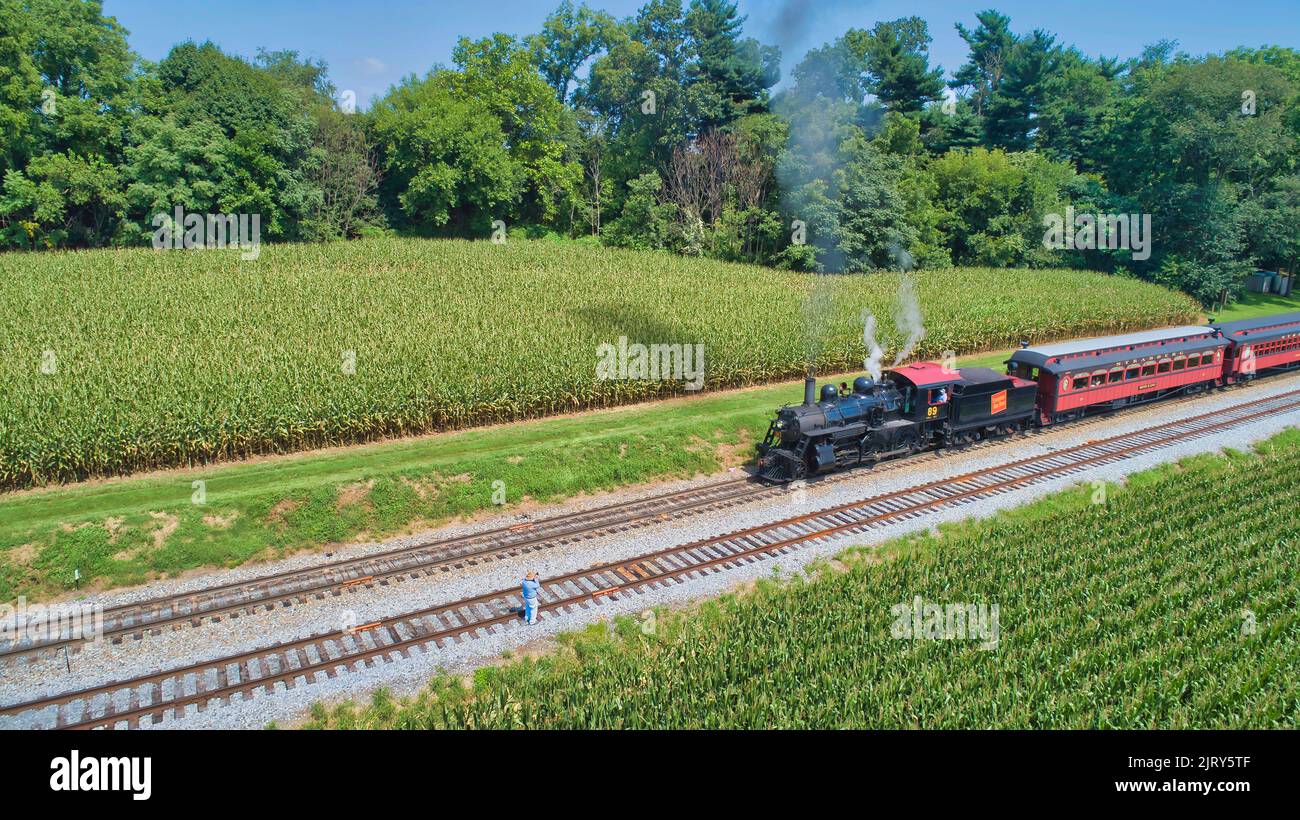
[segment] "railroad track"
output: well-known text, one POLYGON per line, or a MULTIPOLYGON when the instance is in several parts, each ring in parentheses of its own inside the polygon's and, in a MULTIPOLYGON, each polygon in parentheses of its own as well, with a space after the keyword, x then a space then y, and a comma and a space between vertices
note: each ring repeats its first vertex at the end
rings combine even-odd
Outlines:
MULTIPOLYGON (((382 586, 452 572, 482 564, 511 559, 550 548, 776 497, 790 490, 786 487, 765 486, 745 476, 597 508, 332 562, 303 569, 295 569, 103 610, 103 625, 94 638, 118 645, 170 630, 267 612, 382 586)), ((29 640, 0 643, 0 663, 81 648, 88 640, 68 628, 56 637, 34 642, 29 640)), ((965 453, 1004 443, 1008 438, 997 438, 953 450, 928 452, 910 459, 886 461, 870 470, 877 474, 941 458, 954 452, 965 453)), ((821 486, 862 476, 856 470, 820 476, 808 482, 809 486, 821 486)), ((1107 417, 1101 415, 1072 424, 1072 430, 1104 422, 1107 417)), ((1049 430, 1033 430, 1023 435, 1045 435, 1049 430)))
MULTIPOLYGON (((623 561, 601 564, 542 582, 541 618, 590 608, 648 589, 669 586, 732 567, 786 555, 805 544, 856 534, 934 511, 953 508, 1036 483, 1078 474, 1089 468, 1217 433, 1265 417, 1300 408, 1300 391, 1096 441, 1072 449, 1053 452, 645 554, 623 561)), ((17 715, 37 710, 53 710, 51 723, 58 728, 136 727, 146 717, 151 723, 184 713, 191 705, 201 710, 215 703, 249 697, 282 685, 287 688, 400 657, 516 627, 519 589, 511 588, 403 614, 342 632, 322 634, 116 682, 0 707, 0 715, 17 715)))

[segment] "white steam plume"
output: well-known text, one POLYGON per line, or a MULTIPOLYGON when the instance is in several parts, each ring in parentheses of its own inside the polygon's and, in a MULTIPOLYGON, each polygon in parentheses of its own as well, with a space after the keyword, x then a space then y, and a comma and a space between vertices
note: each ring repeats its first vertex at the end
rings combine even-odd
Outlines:
POLYGON ((865 370, 873 380, 879 381, 882 374, 882 364, 884 353, 877 341, 875 334, 877 319, 869 310, 863 309, 862 318, 864 325, 863 335, 864 345, 867 354, 863 361, 865 370))
POLYGON ((896 367, 909 357, 926 334, 925 328, 913 278, 905 272, 901 277, 894 315, 895 326, 899 333, 906 335, 906 340, 893 363, 896 367))

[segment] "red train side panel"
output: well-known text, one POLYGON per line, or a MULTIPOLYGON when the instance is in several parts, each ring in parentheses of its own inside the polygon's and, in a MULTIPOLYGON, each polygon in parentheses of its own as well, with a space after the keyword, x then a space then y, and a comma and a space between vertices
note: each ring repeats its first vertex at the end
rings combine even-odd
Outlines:
POLYGON ((1258 372, 1279 369, 1291 369, 1300 367, 1300 313, 1290 313, 1234 322, 1218 323, 1213 326, 1231 345, 1225 370, 1225 379, 1228 383, 1252 379, 1258 372))
POLYGON ((1221 381, 1229 342, 1207 327, 1186 326, 1160 330, 1080 340, 1019 350, 1007 361, 1009 374, 1039 382, 1038 405, 1041 425, 1080 416, 1091 410, 1111 409, 1152 400, 1177 393, 1210 388, 1221 381))

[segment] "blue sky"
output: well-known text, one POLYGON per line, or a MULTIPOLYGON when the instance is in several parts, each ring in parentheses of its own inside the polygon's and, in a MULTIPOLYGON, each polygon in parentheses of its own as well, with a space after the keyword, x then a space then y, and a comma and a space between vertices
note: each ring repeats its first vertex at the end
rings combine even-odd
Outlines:
MULTIPOLYGON (((174 44, 190 39, 213 41, 229 52, 251 57, 258 47, 293 50, 326 61, 337 88, 354 90, 360 107, 408 73, 422 74, 437 63, 447 64, 457 36, 480 37, 498 31, 521 35, 534 32, 559 0, 222 0, 200 3, 160 3, 155 0, 104 0, 105 13, 116 17, 128 29, 131 48, 149 60, 160 60, 174 44)), ((870 27, 876 22, 915 14, 927 20, 933 37, 932 60, 950 73, 965 60, 966 48, 952 26, 957 20, 973 27, 976 10, 993 7, 1010 16, 1017 34, 1043 28, 1090 55, 1133 57, 1146 45, 1164 38, 1177 40, 1183 50, 1197 54, 1222 51, 1236 46, 1272 44, 1300 47, 1300 7, 1295 0, 1132 0, 1125 2, 1058 0, 978 0, 974 2, 927 0, 740 0, 741 11, 749 16, 745 34, 783 47, 786 75, 807 48, 830 40, 849 27, 870 27), (809 10, 781 16, 785 7, 809 10), (779 25, 781 18, 796 24, 779 25)), ((632 14, 645 0, 588 0, 588 4, 621 18, 632 14)))

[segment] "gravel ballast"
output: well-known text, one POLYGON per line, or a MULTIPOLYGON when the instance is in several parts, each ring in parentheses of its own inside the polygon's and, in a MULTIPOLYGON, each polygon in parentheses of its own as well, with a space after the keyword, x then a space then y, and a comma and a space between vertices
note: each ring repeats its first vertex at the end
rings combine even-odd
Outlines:
MULTIPOLYGON (((553 548, 532 555, 370 589, 358 587, 339 597, 153 636, 119 646, 97 644, 72 655, 68 674, 63 655, 0 667, 0 703, 11 703, 258 648, 269 643, 329 632, 434 605, 514 586, 525 571, 535 569, 543 579, 807 512, 1017 460, 1284 393, 1300 388, 1300 376, 1287 376, 1169 406, 1159 405, 1114 416, 1107 425, 1057 431, 876 474, 864 470, 852 480, 809 486, 800 504, 790 496, 553 548)), ((530 628, 517 621, 478 639, 447 646, 412 650, 409 656, 305 683, 199 710, 191 705, 183 717, 162 720, 163 728, 259 728, 273 720, 294 721, 316 700, 365 699, 372 690, 383 685, 399 695, 415 692, 436 672, 465 673, 519 647, 615 614, 636 614, 655 606, 675 606, 712 596, 757 578, 799 572, 810 561, 831 556, 851 546, 873 544, 951 521, 983 516, 1039 498, 1082 481, 1117 481, 1132 473, 1195 454, 1225 448, 1243 448, 1300 422, 1300 411, 1291 411, 1120 461, 874 529, 869 532, 813 542, 787 556, 748 563, 671 585, 603 597, 594 607, 565 613, 542 611, 538 624, 530 628)), ((109 606, 379 551, 510 523, 519 517, 510 515, 383 542, 338 549, 331 559, 319 554, 102 595, 88 600, 109 606)), ((714 481, 714 477, 582 498, 532 516, 559 514, 714 481)), ((0 728, 50 727, 54 717, 47 713, 0 718, 0 728)))

